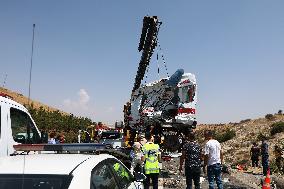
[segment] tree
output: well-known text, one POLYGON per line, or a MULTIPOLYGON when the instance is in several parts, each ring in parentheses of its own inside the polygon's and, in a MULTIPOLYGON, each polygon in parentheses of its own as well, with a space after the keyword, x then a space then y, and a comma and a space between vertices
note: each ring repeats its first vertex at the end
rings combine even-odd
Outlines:
POLYGON ((264 117, 268 120, 273 120, 274 118, 275 117, 271 114, 268 114, 264 117))

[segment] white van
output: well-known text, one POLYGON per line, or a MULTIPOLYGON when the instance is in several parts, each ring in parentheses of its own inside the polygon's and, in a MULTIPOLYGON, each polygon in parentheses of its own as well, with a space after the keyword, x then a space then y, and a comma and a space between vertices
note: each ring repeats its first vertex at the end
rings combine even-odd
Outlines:
POLYGON ((36 126, 34 121, 26 108, 22 105, 16 102, 11 99, 6 95, 0 92, 0 150, 0 156, 8 156, 14 152, 13 145, 21 143, 28 143, 32 144, 36 143, 40 143, 41 139, 40 132, 36 126))

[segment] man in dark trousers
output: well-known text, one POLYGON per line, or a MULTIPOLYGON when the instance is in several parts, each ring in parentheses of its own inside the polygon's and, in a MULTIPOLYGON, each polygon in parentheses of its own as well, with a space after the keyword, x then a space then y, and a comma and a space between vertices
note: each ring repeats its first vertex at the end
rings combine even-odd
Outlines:
POLYGON ((201 148, 199 144, 195 141, 195 134, 191 131, 188 135, 188 139, 189 141, 184 143, 182 150, 182 155, 180 158, 180 165, 179 170, 182 171, 182 166, 185 159, 185 171, 187 188, 185 189, 192 189, 192 180, 193 180, 195 188, 196 189, 200 189, 200 184, 201 164, 201 148))
POLYGON ((269 159, 268 144, 266 140, 266 137, 263 137, 262 140, 261 149, 262 163, 263 171, 263 175, 266 176, 267 174, 267 172, 269 168, 269 159))
POLYGON ((260 149, 255 141, 254 143, 253 141, 253 146, 251 147, 250 154, 252 162, 252 167, 258 167, 259 158, 260 154, 260 149))
POLYGON ((142 148, 142 155, 141 159, 143 163, 144 161, 144 170, 146 177, 146 179, 144 183, 144 189, 149 189, 150 183, 150 179, 152 179, 153 187, 153 189, 158 189, 158 179, 160 170, 159 166, 159 162, 161 162, 161 156, 160 149, 158 144, 154 144, 154 137, 149 133, 151 132, 147 132, 146 134, 145 132, 145 137, 147 141, 147 142, 142 148))
POLYGON ((221 146, 219 142, 213 138, 213 132, 209 130, 204 132, 204 136, 207 141, 205 145, 204 152, 204 165, 203 170, 205 174, 206 172, 206 165, 207 167, 207 174, 209 185, 209 189, 214 189, 214 181, 216 181, 217 187, 219 189, 223 189, 223 187, 221 175, 222 166, 223 158, 223 154, 221 148, 221 146))

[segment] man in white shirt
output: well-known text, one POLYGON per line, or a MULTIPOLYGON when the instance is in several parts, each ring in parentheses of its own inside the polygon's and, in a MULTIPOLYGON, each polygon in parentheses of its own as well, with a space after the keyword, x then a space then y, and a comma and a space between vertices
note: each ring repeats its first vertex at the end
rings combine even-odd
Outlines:
POLYGON ((204 136, 207 141, 205 145, 204 152, 204 166, 203 170, 205 174, 206 172, 206 165, 207 167, 207 173, 209 185, 209 189, 214 189, 214 180, 216 180, 216 182, 218 189, 223 189, 221 174, 223 160, 223 156, 220 143, 216 140, 213 138, 213 134, 212 131, 207 130, 209 131, 205 131, 204 136))

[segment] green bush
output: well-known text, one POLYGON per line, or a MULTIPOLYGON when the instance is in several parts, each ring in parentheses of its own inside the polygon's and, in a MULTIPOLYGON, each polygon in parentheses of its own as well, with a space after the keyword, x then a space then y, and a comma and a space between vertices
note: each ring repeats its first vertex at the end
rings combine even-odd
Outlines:
POLYGON ((262 139, 266 140, 268 137, 265 135, 261 133, 259 133, 257 137, 258 142, 259 141, 262 141, 262 139))
POLYGON ((264 117, 268 120, 273 120, 274 118, 275 117, 271 114, 268 114, 264 117))
POLYGON ((276 135, 274 134, 284 132, 284 122, 279 122, 272 124, 272 127, 270 131, 271 135, 276 135))
POLYGON ((95 124, 90 118, 84 117, 79 117, 75 116, 72 114, 64 114, 57 110, 58 111, 51 111, 47 110, 42 107, 38 108, 39 109, 34 108, 33 104, 30 106, 27 105, 27 107, 34 120, 36 124, 40 130, 43 129, 47 130, 49 132, 55 130, 56 130, 57 134, 62 133, 64 133, 66 138, 66 142, 73 142, 77 140, 78 131, 83 129, 84 130, 89 126, 93 124, 95 124))
POLYGON ((216 138, 215 136, 216 140, 217 140, 221 143, 225 142, 232 139, 236 136, 236 132, 232 130, 228 129, 223 133, 217 134, 216 133, 216 138))
POLYGON ((244 119, 246 120, 241 120, 240 123, 245 123, 251 121, 251 119, 244 119))
POLYGON ((282 169, 281 171, 277 165, 276 160, 272 160, 270 163, 270 168, 273 174, 274 173, 283 174, 282 169))

